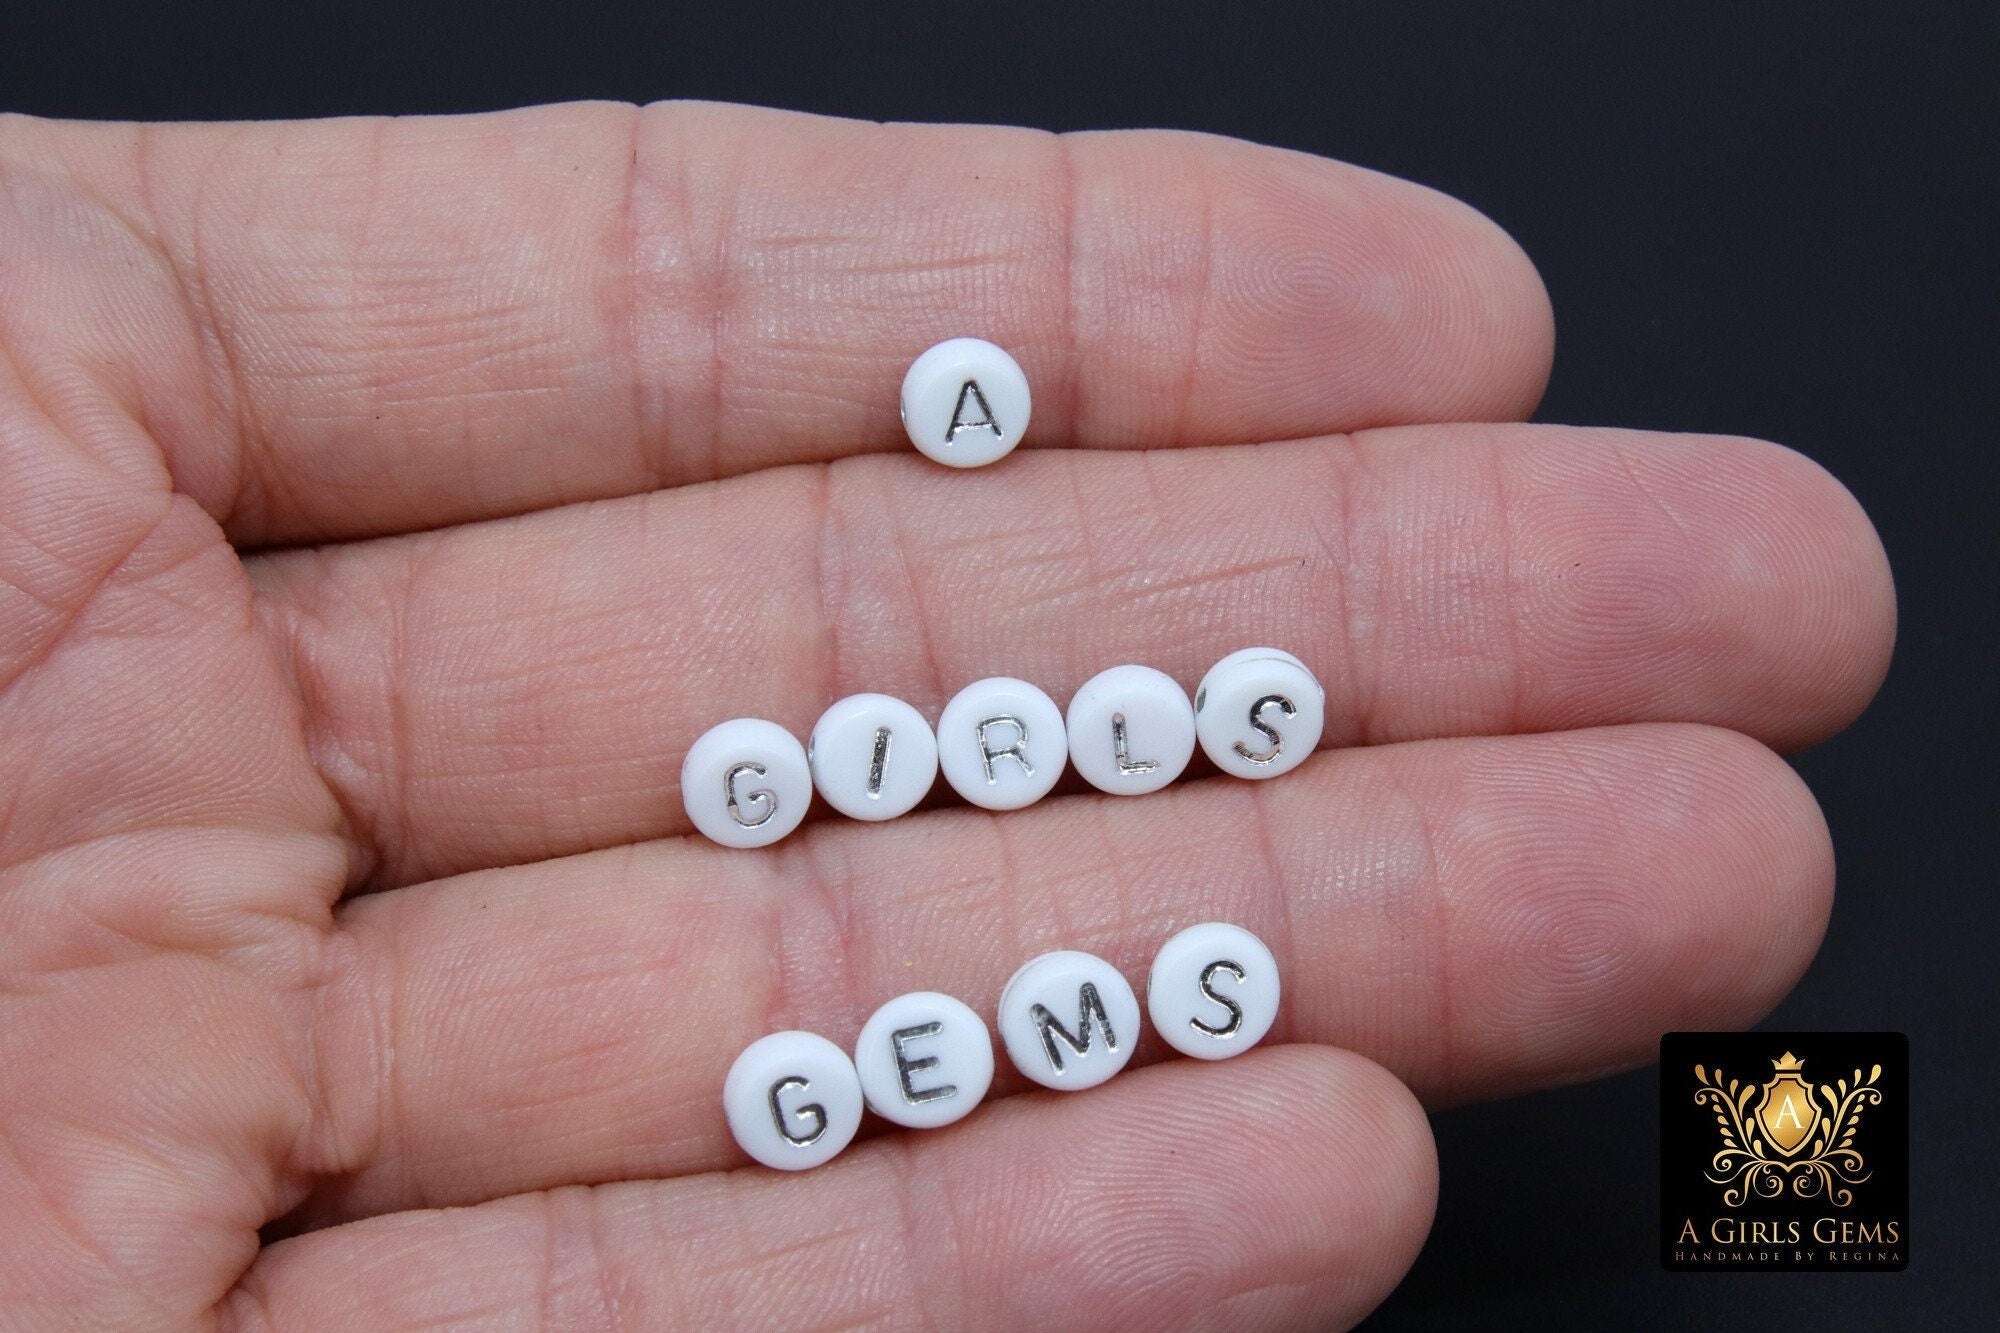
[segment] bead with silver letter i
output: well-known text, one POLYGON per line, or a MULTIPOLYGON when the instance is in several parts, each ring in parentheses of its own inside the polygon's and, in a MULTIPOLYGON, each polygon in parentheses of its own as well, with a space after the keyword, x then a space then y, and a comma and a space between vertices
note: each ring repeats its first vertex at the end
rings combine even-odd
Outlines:
POLYGON ((1237 1055, 1256 1045, 1270 1031, 1278 1011, 1280 991, 1277 963, 1268 948, 1251 932, 1233 924, 1210 922, 1189 927, 1172 937, 1156 955, 1148 980, 1147 1006, 1154 1028, 1177 1052, 1212 1061, 1237 1055))
POLYGON ((829 707, 814 726, 807 750, 814 785, 823 800, 844 814, 863 821, 887 820, 908 812, 929 792, 938 771, 938 748, 931 726, 912 705, 884 694, 858 694, 841 700, 829 707))
POLYGON ((1018 363, 1002 348, 981 339, 962 337, 936 344, 917 357, 905 375, 900 395, 902 422, 912 443, 929 458, 952 467, 967 468, 992 464, 1013 450, 1027 429, 1031 404, 1028 382, 1018 363))

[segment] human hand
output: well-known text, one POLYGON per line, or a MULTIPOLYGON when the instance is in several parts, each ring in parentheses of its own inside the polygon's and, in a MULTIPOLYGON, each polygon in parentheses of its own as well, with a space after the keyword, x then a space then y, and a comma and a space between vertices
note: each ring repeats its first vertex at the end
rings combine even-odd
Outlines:
POLYGON ((1831 853, 1812 797, 1774 753, 1838 731, 1875 690, 1894 634, 1891 582, 1871 527, 1844 489, 1799 455, 1748 440, 1510 424, 1533 409, 1551 356, 1550 316, 1536 273, 1491 223, 1431 192, 1340 164, 1200 136, 863 125, 732 107, 583 105, 459 119, 162 127, 0 122, 0 1323, 158 1328, 929 1324, 950 1327, 1353 1321, 1390 1290, 1426 1234, 1436 1171, 1423 1110, 1644 1063, 1662 1030, 1748 1024, 1784 994, 1815 951, 1830 900, 1831 853), (689 837, 675 783, 681 754, 710 723, 754 712, 802 734, 832 698, 870 688, 935 711, 959 684, 1003 671, 1065 694, 1105 665, 1144 661, 1186 682, 1252 642, 1298 652, 1327 685, 1326 752, 1271 784, 1202 777, 1132 801, 1075 791, 1004 816, 940 805, 880 826, 820 818, 769 851, 726 851, 689 837), (1255 929, 1285 967, 1286 1006, 1266 1047, 1218 1066, 1158 1058, 1082 1095, 1034 1093, 1003 1071, 990 1104, 946 1131, 879 1134, 797 1177, 742 1166, 718 1104, 731 1058, 764 1032, 801 1026, 846 1043, 876 1003, 910 989, 944 989, 988 1013, 1012 968, 1045 948, 1088 948, 1135 977, 1174 929, 1213 918, 1255 929), (1029 444, 998 468, 951 474, 910 451, 895 420, 897 382, 916 351, 960 333, 1012 349, 1037 390, 1029 444))

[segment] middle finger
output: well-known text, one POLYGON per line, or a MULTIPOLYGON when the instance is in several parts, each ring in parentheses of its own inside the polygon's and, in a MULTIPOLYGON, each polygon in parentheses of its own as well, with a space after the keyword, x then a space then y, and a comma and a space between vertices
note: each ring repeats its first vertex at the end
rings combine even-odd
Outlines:
POLYGON ((959 686, 993 673, 1033 680, 1060 701, 1090 674, 1123 661, 1153 664, 1190 687, 1214 660, 1251 643, 1291 649, 1317 670, 1328 690, 1326 746, 1670 719, 1728 726, 1782 747, 1829 735, 1862 707, 1882 672, 1894 622, 1886 566, 1868 521, 1840 485, 1800 455, 1760 442, 1540 426, 1419 426, 1287 444, 1135 454, 1047 450, 968 477, 905 455, 803 467, 416 536, 260 557, 251 566, 306 702, 311 746, 389 885, 686 832, 677 770, 695 736, 726 717, 766 716, 804 737, 821 709, 843 694, 869 689, 904 697, 932 717, 959 686))

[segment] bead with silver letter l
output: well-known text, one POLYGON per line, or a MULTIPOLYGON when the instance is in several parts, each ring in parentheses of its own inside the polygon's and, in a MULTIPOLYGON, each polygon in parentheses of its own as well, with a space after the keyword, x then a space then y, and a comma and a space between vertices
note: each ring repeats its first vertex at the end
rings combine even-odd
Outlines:
POLYGON ((996 676, 967 685, 943 708, 937 730, 940 766, 949 784, 970 803, 991 810, 1017 810, 1038 801, 1051 790, 1067 763, 1068 749, 1062 714, 1048 694, 1023 680, 996 676))
POLYGON ((1299 658, 1275 648, 1251 648, 1230 654, 1212 667, 1199 684, 1194 699, 1196 731, 1202 749, 1223 773, 1260 780, 1290 772, 1315 750, 1325 722, 1325 691, 1299 658))
POLYGON ((1065 718, 1071 765, 1095 787, 1110 794, 1135 795, 1158 791, 1179 776, 1190 760, 1196 743, 1195 713, 1186 693, 1172 678, 1155 669, 1137 664, 1113 667, 1086 681, 1072 698, 1065 718))
POLYGON ((911 810, 929 792, 938 771, 937 742, 929 724, 914 707, 890 696, 872 693, 849 696, 830 706, 814 726, 807 750, 814 786, 826 803, 852 818, 874 822, 897 817, 911 810))
POLYGON ((700 832, 721 845, 739 848, 763 847, 776 842, 797 828, 810 805, 813 783, 804 747, 786 729, 766 720, 743 718, 720 723, 701 736, 689 750, 681 770, 682 798, 689 818, 700 832))
POLYGON ((969 468, 993 463, 1013 450, 1027 429, 1031 404, 1028 382, 1018 363, 1002 348, 978 338, 960 337, 937 344, 918 356, 907 372, 901 388, 901 410, 904 427, 913 444, 928 457, 952 467, 969 468))
POLYGON ((896 997, 878 1008, 863 1027, 856 1044, 855 1063, 866 1104, 885 1119, 908 1128, 935 1128, 955 1122, 976 1107, 988 1092, 996 1065, 988 1027, 970 1007, 950 996, 934 992, 917 992, 896 997))
POLYGON ((835 1157, 851 1142, 861 1123, 863 1097, 855 1067, 845 1052, 823 1037, 804 1031, 784 1031, 763 1037, 746 1048, 733 1064, 725 1080, 722 1103, 733 1136, 746 1153, 764 1165, 783 1170, 800 1170, 818 1166, 835 1157))
POLYGON ((1048 1088, 1076 1091, 1100 1085, 1124 1068, 1132 1056, 1140 1031, 1140 1012, 1135 993, 1120 973, 1105 960, 1081 951, 1058 951, 1034 959, 1018 970, 1003 989, 997 1020, 1001 1038, 1012 1062, 1028 1078, 1048 1088))
POLYGON ((1182 1054, 1206 1060, 1224 1059, 1252 1048, 1268 1034, 1277 1015, 1280 995, 1278 968, 1271 952, 1253 933, 1233 924, 1210 922, 1189 927, 1172 937, 1157 954, 1148 979, 1147 1004, 1153 1027, 1167 1043, 1182 1054))

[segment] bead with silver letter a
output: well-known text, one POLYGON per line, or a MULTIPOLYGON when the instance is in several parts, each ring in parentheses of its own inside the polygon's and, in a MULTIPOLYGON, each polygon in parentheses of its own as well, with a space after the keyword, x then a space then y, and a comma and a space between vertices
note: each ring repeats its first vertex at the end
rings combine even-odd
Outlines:
POLYGON ((1027 379, 1015 359, 993 343, 974 338, 954 338, 933 346, 916 358, 903 379, 900 400, 902 419, 911 442, 928 457, 952 467, 967 468, 993 463, 1012 451, 1028 429, 1031 401, 1027 379))

